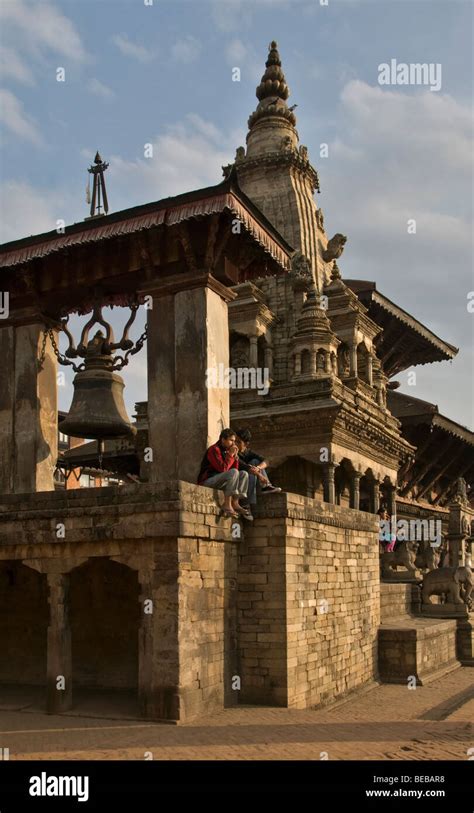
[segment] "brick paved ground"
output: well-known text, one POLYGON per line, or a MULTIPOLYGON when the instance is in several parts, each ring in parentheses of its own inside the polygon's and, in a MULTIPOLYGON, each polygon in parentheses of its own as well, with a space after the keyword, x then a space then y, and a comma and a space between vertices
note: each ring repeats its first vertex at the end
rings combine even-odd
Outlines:
POLYGON ((18 699, 0 708, 0 747, 10 748, 10 759, 144 759, 146 751, 152 752, 154 759, 240 759, 247 760, 270 759, 322 759, 325 753, 330 760, 354 759, 425 760, 447 759, 466 760, 468 748, 474 748, 474 670, 461 667, 430 685, 411 690, 399 685, 376 686, 357 697, 323 710, 289 710, 278 708, 238 707, 183 726, 144 723, 128 719, 112 719, 112 711, 107 719, 91 716, 80 716, 80 712, 65 716, 45 715, 18 699))

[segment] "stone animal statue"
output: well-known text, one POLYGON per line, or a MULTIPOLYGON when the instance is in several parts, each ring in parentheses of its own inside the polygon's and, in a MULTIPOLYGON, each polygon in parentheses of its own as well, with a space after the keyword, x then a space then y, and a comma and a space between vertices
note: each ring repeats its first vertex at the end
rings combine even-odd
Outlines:
POLYGON ((339 258, 343 252, 345 245, 347 241, 347 237, 337 232, 328 242, 326 250, 324 251, 322 255, 325 262, 330 262, 335 259, 339 258))
POLYGON ((291 265, 292 270, 291 271, 292 275, 295 279, 304 280, 309 282, 313 280, 310 262, 308 258, 299 251, 297 251, 292 258, 291 265))
POLYGON ((393 576, 393 571, 396 571, 398 566, 407 569, 407 576, 416 577, 416 568, 415 564, 416 556, 416 551, 413 543, 407 540, 401 542, 394 551, 381 553, 381 563, 382 577, 389 579, 393 576))
POLYGON ((471 596, 474 585, 474 580, 473 573, 470 567, 462 566, 456 567, 446 567, 438 568, 427 573, 423 576, 422 593, 422 601, 424 605, 430 604, 430 596, 435 595, 446 596, 446 601, 458 605, 465 604, 470 611, 472 604, 472 600, 471 596))
POLYGON ((456 482, 455 493, 453 498, 453 502, 459 503, 463 505, 466 505, 468 501, 467 489, 467 485, 466 481, 463 477, 459 477, 456 482))
POLYGON ((435 548, 429 544, 420 543, 416 554, 415 565, 416 568, 424 572, 428 572, 438 567, 440 560, 440 549, 435 548))

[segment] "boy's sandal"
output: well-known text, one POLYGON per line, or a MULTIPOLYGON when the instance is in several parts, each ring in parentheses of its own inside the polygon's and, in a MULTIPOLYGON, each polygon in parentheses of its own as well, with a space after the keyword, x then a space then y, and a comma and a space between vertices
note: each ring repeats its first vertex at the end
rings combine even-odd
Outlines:
POLYGON ((239 514, 234 511, 235 510, 223 508, 221 510, 221 514, 226 517, 235 518, 239 518, 239 514))

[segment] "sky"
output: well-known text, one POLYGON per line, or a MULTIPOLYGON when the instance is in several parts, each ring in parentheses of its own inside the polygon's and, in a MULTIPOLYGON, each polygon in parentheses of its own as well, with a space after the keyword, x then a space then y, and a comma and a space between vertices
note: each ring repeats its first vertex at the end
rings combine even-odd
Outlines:
MULTIPOLYGON (((110 212, 222 181, 222 166, 233 160, 236 147, 245 143, 247 117, 256 107, 255 89, 263 72, 269 42, 276 38, 296 115, 299 136, 320 176, 321 191, 316 202, 322 207, 329 236, 340 231, 349 238, 339 264, 343 277, 376 281, 379 290, 461 351, 453 361, 421 366, 398 376, 402 391, 437 404, 442 414, 473 428, 473 313, 468 313, 468 293, 474 291, 472 239, 473 162, 472 133, 472 1, 466 0, 192 0, 0 0, 1 243, 56 228, 57 219, 78 223, 89 214, 86 200, 87 170, 98 148, 110 165, 106 175, 110 212), (397 62, 441 65, 441 89, 418 85, 379 85, 379 64, 397 62), (241 68, 240 82, 231 81, 234 67, 241 68), (144 157, 146 144, 153 144, 153 157, 144 157), (328 157, 320 157, 320 144, 328 144, 328 157), (408 220, 416 220, 416 233, 409 233, 408 220)), ((127 406, 146 398, 146 355, 134 356, 125 376, 127 406)), ((60 408, 68 409, 71 396, 70 373, 60 391, 60 408)))

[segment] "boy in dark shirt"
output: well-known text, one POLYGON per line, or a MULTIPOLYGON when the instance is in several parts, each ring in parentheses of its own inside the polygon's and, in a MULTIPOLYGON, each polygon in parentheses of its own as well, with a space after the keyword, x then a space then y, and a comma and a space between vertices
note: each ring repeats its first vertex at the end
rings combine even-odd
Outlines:
POLYGON ((266 470, 267 464, 263 457, 250 449, 251 432, 247 429, 238 429, 236 432, 236 441, 239 451, 239 468, 247 472, 249 477, 248 494, 248 504, 251 506, 256 504, 257 500, 257 480, 260 484, 260 494, 266 494, 280 492, 281 488, 273 486, 270 481, 266 470))
POLYGON ((198 480, 198 484, 223 490, 224 498, 223 513, 227 516, 235 517, 241 516, 246 519, 253 519, 248 509, 239 504, 239 499, 247 500, 247 494, 249 478, 247 471, 241 470, 238 455, 238 448, 236 442, 236 433, 230 429, 224 429, 220 434, 218 442, 208 448, 202 460, 198 480))

